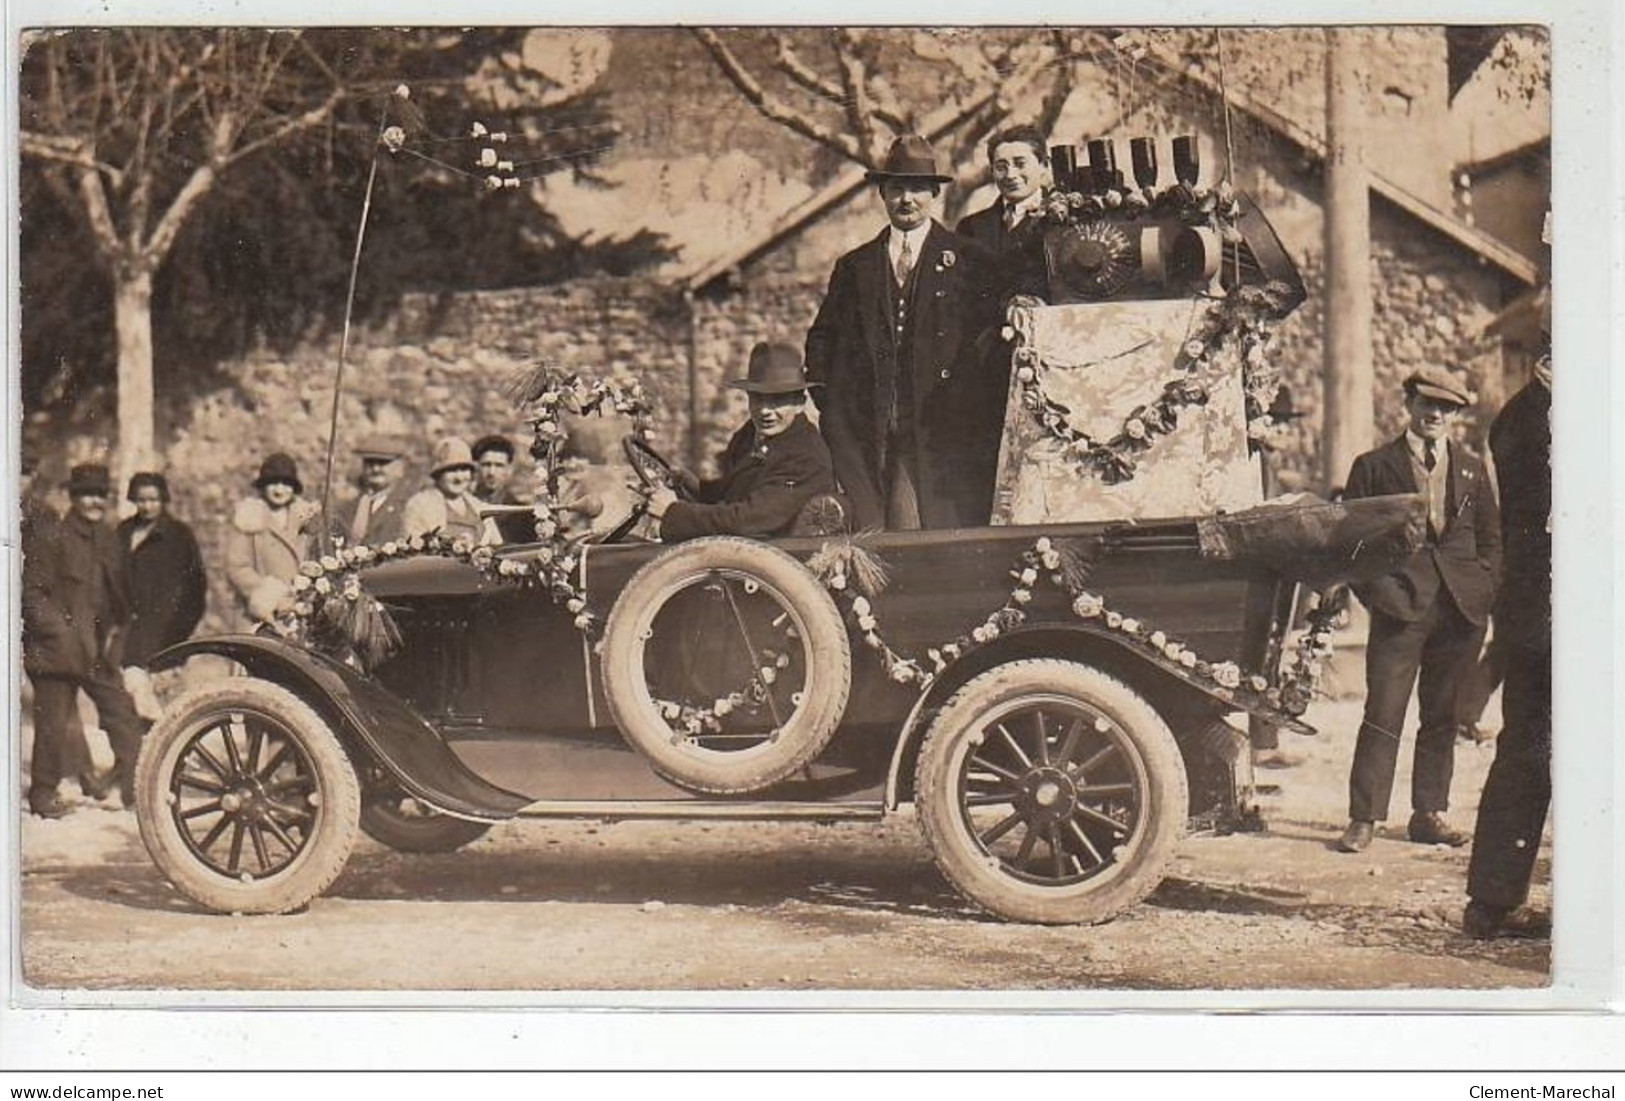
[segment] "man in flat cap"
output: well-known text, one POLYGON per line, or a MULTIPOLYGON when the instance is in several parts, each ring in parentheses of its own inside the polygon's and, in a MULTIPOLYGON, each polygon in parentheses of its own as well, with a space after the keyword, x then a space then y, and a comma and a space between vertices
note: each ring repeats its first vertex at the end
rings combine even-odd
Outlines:
POLYGON ((35 545, 24 568, 22 602, 25 669, 35 688, 35 737, 28 798, 31 811, 40 817, 57 818, 70 812, 57 791, 64 772, 73 766, 65 722, 81 689, 91 698, 115 756, 115 774, 126 808, 133 803, 133 770, 147 723, 139 717, 120 676, 121 636, 128 620, 128 598, 117 534, 106 521, 111 482, 106 466, 85 463, 72 468, 67 489, 71 504, 68 514, 35 545))
POLYGON ((403 450, 393 441, 378 435, 363 440, 355 450, 362 463, 360 482, 362 492, 346 534, 350 545, 366 544, 377 545, 399 537, 402 532, 402 513, 409 493, 399 476, 403 450))
POLYGON ((909 529, 985 525, 989 520, 1007 380, 980 368, 973 343, 997 324, 997 280, 990 274, 995 262, 983 245, 942 228, 929 210, 950 177, 943 173, 928 142, 909 134, 895 141, 880 168, 869 171, 890 223, 878 236, 837 260, 824 299, 805 341, 808 377, 821 384, 821 428, 833 456, 836 475, 851 504, 856 528, 909 529))
POLYGON ((1403 383, 1409 426, 1395 441, 1355 458, 1346 487, 1347 498, 1420 493, 1427 504, 1426 542, 1392 573, 1354 588, 1371 615, 1366 656, 1367 698, 1350 776, 1350 823, 1337 844, 1343 852, 1359 852, 1371 845, 1376 823, 1387 818, 1404 718, 1413 688, 1418 690, 1420 722, 1414 753, 1409 838, 1418 843, 1460 846, 1470 838, 1446 823, 1458 713, 1458 686, 1478 656, 1494 594, 1502 549, 1497 505, 1482 462, 1449 438, 1452 422, 1471 400, 1466 387, 1447 371, 1423 367, 1403 383))
POLYGON ((763 342, 753 347, 746 376, 728 383, 749 396, 750 420, 733 435, 721 458, 719 478, 702 482, 685 471, 678 473, 697 500, 680 502, 669 488, 661 487, 650 495, 650 513, 659 519, 661 539, 670 543, 715 533, 762 537, 787 533, 812 497, 835 492, 831 455, 819 432, 805 416, 809 383, 798 349, 788 345, 763 342))

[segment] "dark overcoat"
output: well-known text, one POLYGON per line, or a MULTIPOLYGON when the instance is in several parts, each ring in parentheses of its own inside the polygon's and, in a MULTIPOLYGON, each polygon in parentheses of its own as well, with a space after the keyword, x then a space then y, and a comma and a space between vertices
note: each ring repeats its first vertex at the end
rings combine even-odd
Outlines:
POLYGON ((761 537, 786 533, 812 497, 836 491, 830 452, 818 430, 803 416, 799 416, 778 436, 759 440, 753 424, 748 423, 734 434, 722 455, 720 478, 701 482, 698 502, 676 502, 669 506, 661 522, 662 538, 670 543, 713 533, 761 537))
POLYGON ((91 676, 102 658, 116 664, 118 640, 128 616, 128 599, 117 535, 111 524, 91 523, 72 513, 58 523, 33 533, 31 551, 24 560, 22 601, 25 671, 32 676, 91 676))
POLYGON ((1499 489, 1504 551, 1502 582, 1495 608, 1497 636, 1516 647, 1549 648, 1551 644, 1551 532, 1552 482, 1550 462, 1551 438, 1551 388, 1533 380, 1509 400, 1493 423, 1489 435, 1499 489))
POLYGON ((144 667, 154 654, 189 637, 204 615, 207 582, 196 538, 188 525, 165 512, 159 516, 147 537, 132 551, 131 542, 139 521, 131 516, 118 526, 119 545, 123 553, 130 603, 130 618, 122 655, 123 665, 144 667))
MULTIPOLYGON (((1394 572, 1354 588, 1369 609, 1405 622, 1415 622, 1445 592, 1468 622, 1483 626, 1491 609, 1500 564, 1501 542, 1498 511, 1483 463, 1459 445, 1450 441, 1445 530, 1406 559, 1394 572)), ((1406 439, 1403 434, 1390 443, 1356 457, 1349 476, 1345 496, 1350 498, 1417 493, 1418 488, 1406 439)))
POLYGON ((991 377, 973 344, 996 323, 997 294, 990 253, 982 246, 933 222, 915 266, 904 337, 898 335, 887 245, 889 229, 837 260, 825 296, 805 342, 808 378, 825 384, 814 396, 821 410, 821 428, 833 458, 836 477, 847 495, 858 528, 882 527, 886 516, 887 416, 894 395, 910 392, 908 407, 898 406, 899 423, 910 418, 920 460, 916 487, 924 528, 987 524, 991 508, 994 474, 1003 419, 1006 378, 991 377))

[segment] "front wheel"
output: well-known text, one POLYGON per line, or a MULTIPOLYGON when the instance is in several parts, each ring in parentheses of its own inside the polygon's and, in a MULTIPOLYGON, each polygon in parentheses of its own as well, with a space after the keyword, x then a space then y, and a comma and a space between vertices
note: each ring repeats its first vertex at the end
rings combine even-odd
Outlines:
POLYGON ((211 910, 234 913, 277 913, 297 909, 319 895, 342 871, 358 832, 360 799, 357 775, 333 730, 302 699, 280 686, 253 677, 235 677, 177 699, 145 738, 135 772, 137 818, 143 842, 159 868, 182 893, 211 910))
POLYGON ((927 733, 916 773, 916 795, 922 828, 942 872, 968 898, 994 914, 1011 920, 1051 924, 1099 923, 1137 904, 1160 882, 1182 839, 1188 799, 1182 757, 1167 724, 1143 698, 1119 681, 1089 667, 1061 660, 1028 660, 997 667, 969 681, 948 702, 927 733))

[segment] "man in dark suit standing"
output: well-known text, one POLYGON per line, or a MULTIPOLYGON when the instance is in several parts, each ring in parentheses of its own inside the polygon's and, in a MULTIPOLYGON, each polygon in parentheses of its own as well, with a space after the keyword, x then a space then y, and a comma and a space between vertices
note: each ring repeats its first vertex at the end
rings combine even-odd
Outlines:
POLYGON ((1346 488, 1347 498, 1420 493, 1428 504, 1426 543, 1394 572, 1354 589, 1370 612, 1370 633, 1366 653, 1367 698, 1350 777, 1350 823, 1337 844, 1343 852, 1361 852, 1373 842, 1375 823, 1387 817, 1404 718, 1412 691, 1418 684, 1420 722, 1413 759, 1411 841, 1460 846, 1469 838, 1446 823, 1457 722, 1458 684, 1478 657, 1493 596, 1501 553, 1498 511, 1482 462, 1447 437, 1454 418, 1471 400, 1465 388, 1446 371, 1424 367, 1404 382, 1409 428, 1397 439, 1355 459, 1346 488))
POLYGON ((1551 543, 1551 378, 1549 357, 1536 366, 1534 379, 1509 400, 1492 425, 1489 437, 1500 491, 1505 555, 1504 578, 1495 606, 1496 630, 1504 647, 1503 723, 1494 760, 1481 797, 1468 876, 1469 904, 1463 918, 1464 933, 1482 939, 1501 934, 1511 913, 1525 901, 1551 796, 1552 682, 1551 543))
POLYGON ((357 502, 347 533, 349 545, 380 545, 402 535, 402 516, 406 501, 413 493, 399 478, 402 450, 395 442, 380 436, 373 436, 362 441, 355 452, 362 462, 360 480, 361 494, 357 502))
POLYGON ((973 342, 996 322, 997 290, 991 255, 979 244, 945 229, 930 217, 929 206, 950 178, 939 170, 934 153, 924 138, 909 134, 894 142, 881 168, 868 173, 885 207, 889 224, 878 236, 837 260, 825 297, 805 342, 809 379, 822 385, 821 428, 833 456, 836 476, 848 496, 857 528, 912 529, 983 525, 989 520, 1005 397, 1003 381, 980 370, 973 342))
POLYGON ((750 420, 733 435, 722 456, 720 477, 704 482, 685 471, 678 473, 696 500, 679 502, 670 488, 661 487, 650 494, 650 512, 659 519, 661 539, 669 543, 706 535, 727 534, 762 537, 787 533, 812 497, 835 492, 831 455, 819 432, 804 415, 809 384, 798 350, 785 344, 758 343, 751 353, 747 375, 728 384, 749 394, 750 420))
POLYGON ((1043 246, 1042 209, 1052 179, 1046 143, 1041 131, 1027 123, 1007 128, 992 137, 986 147, 993 181, 1000 197, 994 204, 960 219, 955 232, 982 243, 999 258, 1001 291, 1005 298, 1015 294, 1047 297, 1047 279, 1043 246))
POLYGON ((88 464, 73 467, 69 482, 70 512, 25 560, 22 602, 25 669, 35 688, 35 738, 29 790, 30 809, 40 817, 60 818, 71 810, 56 792, 65 768, 63 719, 81 688, 91 698, 113 750, 118 781, 126 808, 133 803, 133 772, 145 726, 119 676, 120 637, 128 616, 128 601, 117 534, 105 521, 111 480, 105 466, 88 464))

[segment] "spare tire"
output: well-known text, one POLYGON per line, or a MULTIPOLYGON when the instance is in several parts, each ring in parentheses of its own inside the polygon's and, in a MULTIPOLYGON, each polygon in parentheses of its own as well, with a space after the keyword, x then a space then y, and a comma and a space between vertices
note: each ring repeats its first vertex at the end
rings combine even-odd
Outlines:
POLYGON ((851 652, 841 615, 823 585, 795 558, 765 543, 719 535, 692 540, 669 549, 637 571, 617 600, 606 623, 601 670, 609 707, 619 730, 661 776, 692 791, 711 794, 737 794, 763 790, 802 769, 822 751, 840 723, 850 691, 851 652))

